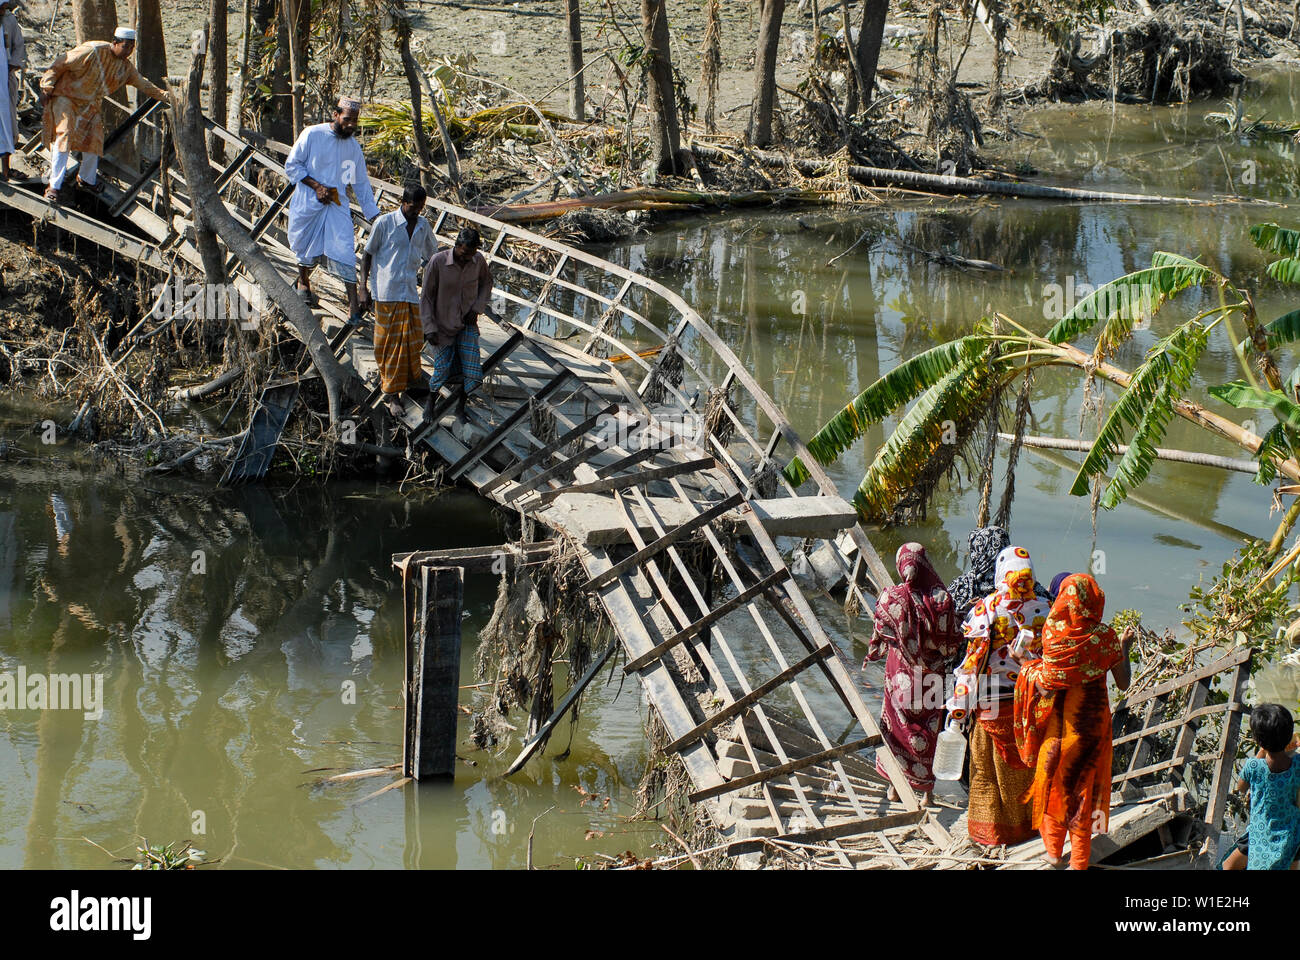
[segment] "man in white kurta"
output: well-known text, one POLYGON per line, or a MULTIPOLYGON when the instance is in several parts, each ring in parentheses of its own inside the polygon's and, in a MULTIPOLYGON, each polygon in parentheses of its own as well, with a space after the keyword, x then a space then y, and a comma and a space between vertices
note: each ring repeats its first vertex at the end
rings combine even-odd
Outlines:
POLYGON ((309 126, 302 131, 286 160, 285 171, 290 181, 297 184, 288 211, 288 241, 299 265, 298 288, 310 295, 310 274, 318 262, 345 283, 351 323, 358 324, 361 318, 357 299, 355 237, 346 188, 352 187, 365 219, 372 220, 380 213, 369 180, 364 156, 355 136, 361 103, 344 97, 334 109, 332 122, 309 126))
MULTIPOLYGON (((13 12, 14 0, 1 0, 0 5, 0 26, 3 30, 3 46, 7 64, 6 78, 8 86, 10 116, 15 142, 17 138, 17 107, 21 96, 22 76, 27 64, 27 59, 24 33, 13 12)), ((4 101, 0 101, 1 108, 4 101)))

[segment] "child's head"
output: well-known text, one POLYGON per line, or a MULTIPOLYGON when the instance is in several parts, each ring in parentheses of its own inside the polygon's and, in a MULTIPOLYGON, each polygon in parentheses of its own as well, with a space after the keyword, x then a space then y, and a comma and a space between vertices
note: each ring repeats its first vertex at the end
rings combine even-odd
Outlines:
POLYGON ((1251 712, 1251 732, 1257 744, 1269 753, 1278 753, 1285 750, 1291 742, 1294 731, 1294 723, 1291 713, 1283 706, 1274 702, 1256 706, 1251 712))

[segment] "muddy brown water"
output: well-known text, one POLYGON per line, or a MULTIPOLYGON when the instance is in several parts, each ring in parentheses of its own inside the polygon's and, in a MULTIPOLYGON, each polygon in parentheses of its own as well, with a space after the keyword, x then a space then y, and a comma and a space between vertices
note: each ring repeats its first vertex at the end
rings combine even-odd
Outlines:
MULTIPOLYGON (((660 853, 664 836, 654 823, 628 822, 645 756, 643 701, 636 683, 601 685, 589 695, 578 727, 563 726, 544 756, 508 782, 498 777, 514 753, 469 752, 454 780, 356 802, 387 779, 314 790, 317 776, 394 762, 400 753, 401 615, 390 559, 395 551, 500 542, 503 521, 471 493, 402 494, 388 481, 278 485, 228 492, 162 479, 131 483, 91 465, 71 441, 46 446, 29 428, 48 411, 0 393, 0 435, 16 447, 0 465, 0 672, 103 675, 103 714, 90 720, 77 710, 0 709, 0 867, 113 867, 112 857, 81 838, 128 857, 142 836, 155 844, 187 840, 230 867, 523 867, 531 828, 537 865, 571 867, 580 856, 660 853)), ((852 214, 813 210, 700 218, 596 252, 656 276, 685 295, 734 347, 805 436, 896 361, 962 331, 991 307, 1043 330, 1050 285, 1096 284, 1148 263, 1153 249, 1194 255, 1255 286, 1265 318, 1285 312, 1294 299, 1262 277, 1263 259, 1244 238, 1249 224, 1270 219, 1294 225, 1290 209, 972 202, 956 199, 899 203, 852 214), (917 251, 943 252, 1001 263, 1004 272, 961 271, 917 251)), ((1223 138, 1202 117, 1218 103, 1168 108, 1055 107, 1019 120, 1034 137, 991 146, 1004 159, 1037 167, 1045 180, 1170 193, 1239 192, 1292 205, 1300 185, 1291 144, 1223 138)), ((1097 518, 1109 610, 1142 608, 1150 625, 1177 627, 1189 587, 1215 572, 1246 536, 1269 534, 1268 492, 1243 475, 1162 462, 1135 500, 1097 518)), ((1060 460, 1025 450, 1017 480, 1012 535, 1032 552, 1042 579, 1093 563, 1088 503, 1067 494, 1074 470, 1060 460)), ((960 571, 977 500, 968 490, 940 492, 925 522, 875 535, 883 554, 910 538, 925 542, 944 576, 960 571)), ((1081 388, 1073 374, 1046 374, 1035 388, 1036 433, 1078 437, 1081 388)), ((1246 113, 1289 121, 1300 93, 1294 74, 1267 73, 1242 93, 1246 113)), ((467 582, 463 682, 472 684, 472 657, 495 592, 490 579, 467 582)), ((1129 367, 1198 302, 1193 296, 1162 313, 1117 359, 1129 367)), ((882 429, 831 468, 844 493, 853 491, 882 429)), ((1238 376, 1225 338, 1215 337, 1196 388, 1238 376)), ((1165 445, 1237 456, 1241 452, 1177 421, 1165 445)), ((859 657, 863 644, 837 625, 838 639, 859 657)), ((870 696, 880 681, 874 671, 863 678, 870 696)), ((483 693, 464 689, 467 706, 483 693)))

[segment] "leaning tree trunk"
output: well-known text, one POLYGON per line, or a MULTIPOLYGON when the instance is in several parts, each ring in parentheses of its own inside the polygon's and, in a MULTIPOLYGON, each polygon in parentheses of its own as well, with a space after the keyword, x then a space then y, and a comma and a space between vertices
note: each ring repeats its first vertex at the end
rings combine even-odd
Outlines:
POLYGON ((116 6, 114 0, 73 0, 72 7, 75 40, 79 44, 88 40, 110 40, 118 25, 116 6))
POLYGON ((668 25, 665 0, 641 0, 642 30, 645 47, 644 58, 647 82, 650 123, 650 158, 655 170, 660 173, 671 174, 679 171, 680 132, 675 97, 668 25))
POLYGON ((420 69, 410 49, 411 27, 404 0, 393 0, 393 27, 410 94, 413 133, 420 170, 420 183, 431 196, 434 192, 434 186, 430 171, 433 165, 431 150, 423 123, 423 97, 420 80, 420 69))
POLYGON ((860 101, 863 110, 871 104, 875 79, 882 47, 888 9, 888 0, 865 0, 863 8, 862 19, 856 43, 856 57, 861 80, 860 101))
MULTIPOLYGON (((216 123, 222 124, 226 122, 227 106, 228 0, 209 0, 210 32, 209 36, 210 62, 210 83, 209 106, 210 115, 216 123)), ((224 155, 224 142, 214 135, 211 140, 210 151, 220 160, 224 155)))
POLYGON ((243 264, 253 281, 266 297, 282 311, 305 345, 312 364, 319 374, 327 392, 331 426, 338 423, 347 389, 347 374, 333 354, 325 337, 307 305, 290 286, 248 233, 227 210, 216 190, 206 156, 204 140, 198 120, 199 96, 205 50, 199 49, 195 54, 183 96, 177 95, 177 103, 173 108, 173 121, 177 146, 195 210, 205 229, 210 228, 243 264))
POLYGON ((759 34, 755 63, 755 93, 748 137, 750 143, 759 147, 766 147, 772 143, 772 122, 776 96, 775 70, 779 39, 785 4, 785 0, 764 0, 762 5, 759 34))
POLYGON ((565 7, 565 14, 568 44, 568 67, 570 76, 569 89, 569 111, 572 119, 578 121, 585 120, 583 65, 583 54, 581 32, 581 17, 579 0, 563 0, 565 7))
MULTIPOLYGON (((209 167, 200 99, 203 68, 207 50, 201 49, 195 53, 188 76, 182 88, 175 93, 175 103, 171 115, 173 139, 177 146, 183 172, 188 183, 193 184, 198 176, 209 167), (198 143, 202 149, 189 151, 183 147, 198 143)), ((196 246, 202 259, 205 283, 216 287, 224 286, 227 279, 224 260, 216 236, 204 207, 196 203, 193 210, 196 246)))

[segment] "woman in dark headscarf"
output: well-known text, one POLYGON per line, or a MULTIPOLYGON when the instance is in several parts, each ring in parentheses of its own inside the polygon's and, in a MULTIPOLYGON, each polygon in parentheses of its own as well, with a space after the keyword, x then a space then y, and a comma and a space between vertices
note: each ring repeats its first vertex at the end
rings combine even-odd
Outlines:
POLYGON ((1009 533, 1001 527, 991 526, 972 530, 968 539, 970 562, 968 572, 954 579, 948 587, 959 624, 963 622, 976 602, 993 593, 996 587, 994 578, 997 557, 1010 543, 1009 533))
MULTIPOLYGON (((948 587, 954 606, 959 624, 964 623, 975 603, 993 593, 998 587, 995 577, 997 558, 1011 544, 1008 532, 1000 526, 990 526, 975 529, 970 533, 968 541, 970 561, 968 572, 955 578, 948 587)), ((1055 596, 1035 580, 1033 585, 1035 594, 1039 599, 1050 602, 1055 596)))
MULTIPOLYGON (((875 627, 864 663, 887 656, 881 731, 887 746, 898 759, 911 786, 924 796, 934 789, 933 759, 944 708, 932 691, 941 690, 946 661, 961 650, 963 642, 959 619, 955 617, 952 601, 944 583, 930 563, 921 544, 912 542, 901 545, 895 557, 900 583, 881 592, 874 614, 875 627)), ((888 776, 878 763, 878 771, 888 776)))

